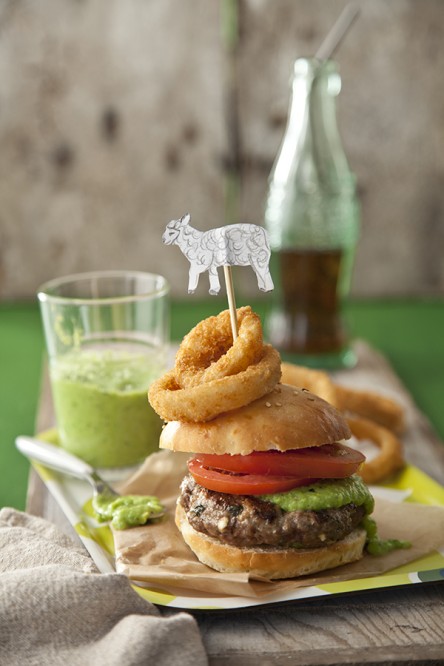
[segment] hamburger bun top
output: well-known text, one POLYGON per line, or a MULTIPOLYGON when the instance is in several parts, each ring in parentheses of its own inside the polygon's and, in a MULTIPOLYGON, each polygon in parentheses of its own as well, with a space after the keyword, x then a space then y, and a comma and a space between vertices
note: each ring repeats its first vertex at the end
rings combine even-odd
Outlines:
POLYGON ((177 451, 216 454, 234 454, 247 455, 255 451, 277 450, 281 451, 322 445, 350 438, 351 432, 346 421, 337 409, 307 390, 279 383, 270 393, 244 407, 227 412, 210 421, 199 423, 169 422, 163 430, 160 439, 160 447, 177 451))

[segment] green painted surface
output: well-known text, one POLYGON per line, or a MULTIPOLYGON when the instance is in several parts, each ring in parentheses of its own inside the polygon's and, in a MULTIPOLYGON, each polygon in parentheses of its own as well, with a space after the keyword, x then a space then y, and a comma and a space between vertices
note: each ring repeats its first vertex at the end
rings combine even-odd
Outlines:
POLYGON ((42 363, 43 335, 38 308, 33 305, 2 304, 0 308, 0 468, 2 475, 0 486, 0 506, 12 506, 24 510, 25 502, 29 463, 16 449, 14 443, 15 437, 20 434, 33 435, 37 407, 42 363))
MULTIPOLYGON (((365 339, 386 356, 422 411, 428 416, 440 437, 444 440, 444 411, 441 406, 444 393, 444 300, 371 300, 355 302, 349 306, 347 314, 352 335, 365 339)), ((15 304, 2 303, 0 307, 0 468, 4 474, 0 486, 0 506, 6 505, 24 509, 29 464, 15 449, 14 440, 18 434, 33 434, 37 406, 44 345, 38 304, 19 303, 15 304)), ((173 304, 172 321, 172 337, 177 340, 205 316, 216 314, 228 306, 224 297, 216 297, 201 301, 190 296, 182 302, 173 304)), ((250 304, 264 317, 267 311, 267 299, 250 304)), ((237 307, 249 304, 237 296, 237 307)))

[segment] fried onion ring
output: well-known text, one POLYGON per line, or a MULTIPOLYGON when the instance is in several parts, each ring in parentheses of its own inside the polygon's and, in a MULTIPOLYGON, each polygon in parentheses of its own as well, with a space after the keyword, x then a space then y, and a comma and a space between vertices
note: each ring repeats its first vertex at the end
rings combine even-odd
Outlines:
POLYGON ((385 396, 369 391, 357 390, 344 387, 336 384, 336 390, 337 406, 341 411, 350 412, 371 420, 400 435, 405 429, 405 419, 403 407, 393 400, 385 396))
POLYGON ((251 365, 245 370, 233 375, 229 375, 195 386, 187 388, 181 388, 176 378, 175 369, 171 370, 153 383, 150 388, 148 394, 149 402, 156 412, 166 421, 201 422, 209 421, 222 413, 244 406, 270 392, 279 381, 281 372, 279 353, 270 345, 264 345, 262 358, 256 363, 251 365))
POLYGON ((263 339, 261 322, 259 316, 253 312, 250 305, 237 309, 238 337, 233 341, 229 310, 223 311, 219 315, 210 317, 200 322, 183 338, 175 358, 175 375, 178 385, 183 388, 189 388, 231 375, 238 374, 259 361, 263 354, 263 339))
POLYGON ((337 407, 336 389, 334 384, 328 375, 324 372, 285 362, 282 362, 281 367, 282 373, 281 382, 302 388, 306 388, 316 395, 333 405, 337 407))
POLYGON ((403 467, 404 463, 402 447, 401 443, 397 437, 386 428, 375 423, 367 419, 357 418, 348 418, 347 420, 353 435, 359 440, 368 439, 378 446, 380 450, 379 454, 371 460, 365 462, 358 473, 363 478, 364 482, 371 484, 377 482, 403 467))

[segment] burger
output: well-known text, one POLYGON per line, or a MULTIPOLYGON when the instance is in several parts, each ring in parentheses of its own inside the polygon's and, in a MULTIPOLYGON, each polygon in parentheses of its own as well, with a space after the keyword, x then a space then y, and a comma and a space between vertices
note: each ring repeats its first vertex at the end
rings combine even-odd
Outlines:
POLYGON ((176 524, 187 544, 202 563, 220 572, 246 572, 256 577, 279 579, 311 574, 358 560, 363 556, 367 535, 365 527, 367 516, 373 511, 373 498, 358 473, 364 459, 363 454, 343 444, 352 435, 346 421, 338 410, 306 389, 278 383, 270 392, 242 407, 225 412, 206 422, 169 421, 164 427, 160 441, 161 448, 190 453, 188 472, 182 482, 175 515, 176 524))

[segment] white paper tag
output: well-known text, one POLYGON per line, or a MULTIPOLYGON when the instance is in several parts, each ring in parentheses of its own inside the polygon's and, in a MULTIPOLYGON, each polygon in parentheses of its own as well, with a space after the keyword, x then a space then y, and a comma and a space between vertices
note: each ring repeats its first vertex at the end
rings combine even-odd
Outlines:
POLYGON ((162 237, 163 243, 169 245, 177 244, 190 263, 188 293, 194 293, 198 285, 200 274, 208 271, 210 284, 209 293, 216 296, 220 290, 220 283, 217 269, 222 266, 251 266, 256 275, 259 289, 266 292, 273 290, 274 286, 269 269, 270 249, 267 230, 257 225, 240 223, 213 229, 203 232, 193 228, 190 224, 190 213, 177 220, 173 220, 168 224, 162 237))

